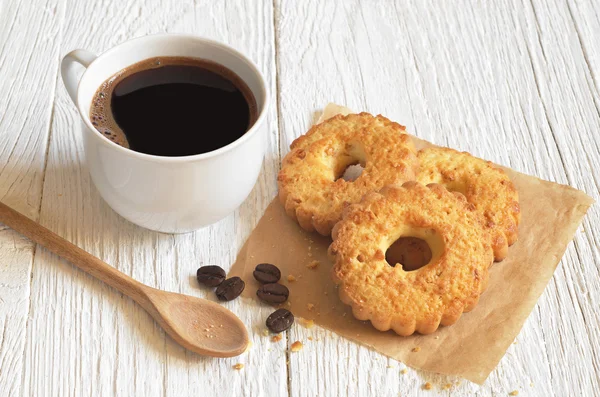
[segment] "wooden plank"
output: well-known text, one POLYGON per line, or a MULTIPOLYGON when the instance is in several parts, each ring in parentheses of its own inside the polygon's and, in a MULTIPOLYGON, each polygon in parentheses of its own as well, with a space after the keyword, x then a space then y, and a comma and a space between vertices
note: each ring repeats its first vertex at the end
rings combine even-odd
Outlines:
MULTIPOLYGON (((407 126, 408 131, 433 142, 457 148, 548 180, 572 184, 593 194, 593 182, 585 164, 572 148, 570 158, 565 155, 567 140, 578 141, 578 150, 585 144, 588 156, 598 160, 590 141, 597 117, 572 97, 546 96, 540 81, 546 79, 564 90, 588 83, 585 74, 572 75, 567 67, 553 68, 548 75, 540 76, 534 14, 529 4, 501 2, 470 2, 465 7, 443 2, 298 2, 276 1, 276 7, 281 143, 283 155, 294 138, 306 131, 314 119, 310 115, 331 100, 359 110, 381 113, 407 126), (564 113, 577 109, 571 116, 577 120, 560 139, 547 109, 550 97, 557 109, 564 113)), ((592 364, 598 361, 593 347, 599 332, 584 324, 598 315, 597 295, 598 287, 593 267, 595 255, 580 256, 575 248, 584 243, 579 232, 575 244, 570 246, 557 273, 517 339, 483 387, 449 378, 410 370, 406 375, 399 376, 402 365, 316 328, 309 330, 297 327, 291 331, 289 341, 300 340, 306 343, 305 349, 290 356, 290 370, 292 395, 322 394, 345 395, 431 395, 420 387, 429 380, 440 394, 472 392, 477 395, 501 394, 516 390, 525 395, 567 395, 572 389, 590 396, 598 385, 592 364), (441 390, 447 382, 453 385, 450 391, 441 390), (570 345, 576 339, 577 349, 570 345)), ((569 47, 565 33, 569 33, 569 13, 561 11, 555 2, 544 2, 547 8, 538 12, 551 19, 544 31, 552 31, 554 56, 560 57, 569 47)), ((572 58, 571 66, 586 67, 583 58, 572 58)), ((597 220, 597 213, 588 214, 586 223, 597 220)), ((584 240, 598 241, 593 235, 584 240)))
MULTIPOLYGON (((600 164, 600 132, 599 94, 595 79, 599 65, 591 62, 597 59, 593 54, 592 37, 580 33, 581 25, 578 20, 590 19, 593 4, 533 1, 526 14, 530 22, 527 32, 533 67, 550 129, 558 147, 569 184, 587 192, 598 201, 600 197, 598 168, 600 164)), ((600 333, 597 326, 600 322, 600 272, 597 266, 600 256, 599 248, 600 232, 596 226, 600 218, 600 212, 597 206, 592 206, 584 220, 582 230, 577 234, 558 271, 563 277, 556 277, 556 300, 548 310, 556 314, 543 319, 545 329, 561 329, 560 341, 547 345, 547 353, 550 361, 564 363, 572 368, 576 366, 578 371, 566 371, 565 375, 554 380, 565 390, 569 389, 591 395, 600 385, 600 354, 597 348, 600 344, 600 333)))
MULTIPOLYGON (((240 316, 248 326, 254 343, 250 352, 238 358, 217 360, 206 358, 187 352, 166 337, 143 310, 126 298, 40 248, 35 258, 32 285, 32 308, 25 349, 25 369, 22 388, 22 395, 162 395, 204 395, 208 391, 220 391, 225 395, 262 395, 268 393, 287 394, 287 376, 284 348, 274 348, 259 332, 269 309, 237 301, 225 305, 240 316), (236 371, 231 367, 240 361, 247 366, 241 371, 236 371)), ((100 198, 91 182, 86 168, 77 114, 62 85, 57 92, 48 163, 40 221, 45 226, 137 279, 155 287, 214 299, 213 292, 199 289, 195 280, 195 271, 201 264, 217 264, 227 268, 275 192, 276 171, 279 163, 276 107, 273 98, 267 123, 269 134, 267 155, 259 182, 251 195, 235 214, 212 226, 192 234, 166 235, 143 230, 118 217, 100 198)), ((159 32, 187 32, 209 37, 232 44, 255 60, 268 78, 270 89, 275 91, 272 4, 265 0, 224 2, 158 1, 127 0, 122 2, 101 1, 93 2, 66 1, 64 37, 60 50, 61 55, 76 47, 99 52, 132 37, 159 32)), ((39 62, 37 68, 48 67, 39 62)))
MULTIPOLYGON (((64 9, 57 0, 41 1, 37 6, 26 1, 2 2, 0 14, 4 23, 0 24, 0 110, 0 198, 3 202, 35 219, 39 213, 49 129, 52 116, 52 101, 57 81, 57 63, 61 32, 60 28, 64 9), (48 71, 49 64, 54 66, 48 71)), ((20 391, 23 363, 22 353, 25 341, 25 329, 28 315, 32 261, 35 247, 31 242, 0 224, 0 389, 4 395, 18 395, 20 391)))

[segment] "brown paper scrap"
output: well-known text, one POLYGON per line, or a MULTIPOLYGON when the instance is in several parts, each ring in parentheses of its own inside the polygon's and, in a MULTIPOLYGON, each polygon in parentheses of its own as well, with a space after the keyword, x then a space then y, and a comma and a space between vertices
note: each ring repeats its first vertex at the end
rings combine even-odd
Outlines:
MULTIPOLYGON (((438 329, 434 334, 402 337, 392 332, 379 332, 366 322, 354 319, 350 309, 339 300, 336 288, 330 278, 331 265, 326 252, 331 238, 305 232, 287 216, 277 198, 273 200, 239 254, 231 273, 242 277, 249 284, 243 295, 253 298, 258 285, 251 274, 256 264, 266 262, 276 264, 282 270, 282 281, 290 290, 289 304, 283 304, 298 317, 314 320, 316 324, 357 342, 371 347, 385 355, 403 362, 411 367, 439 373, 460 376, 477 383, 482 384, 501 359, 519 332, 546 286, 593 199, 578 190, 506 169, 520 196, 522 219, 519 229, 519 241, 509 249, 508 257, 491 268, 489 287, 474 310, 463 315, 455 325, 438 329), (314 261, 320 262, 315 268, 306 267, 314 261), (287 282, 287 275, 295 276, 295 281, 287 282)), ((325 109, 319 122, 338 113, 350 113, 349 109, 330 104, 325 109)), ((417 146, 423 147, 432 145, 416 138, 417 146)))

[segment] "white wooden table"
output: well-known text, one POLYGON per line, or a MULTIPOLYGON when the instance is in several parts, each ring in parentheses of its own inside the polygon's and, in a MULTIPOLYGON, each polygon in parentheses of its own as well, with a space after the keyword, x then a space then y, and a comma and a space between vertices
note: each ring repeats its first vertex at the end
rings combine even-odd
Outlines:
MULTIPOLYGON (((580 188, 598 200, 600 181, 600 2, 583 0, 483 1, 415 1, 187 0, 5 0, 0 3, 0 200, 25 214, 140 281, 160 288, 203 297, 206 292, 196 287, 195 270, 204 263, 228 267, 276 191, 276 173, 291 141, 310 126, 317 111, 330 101, 384 115, 407 126, 408 131, 436 143, 451 146, 540 177, 580 188), (100 199, 87 174, 77 114, 59 78, 59 59, 72 48, 85 48, 98 53, 132 37, 164 31, 193 33, 227 42, 249 55, 264 72, 273 95, 268 119, 269 145, 262 173, 254 191, 236 213, 214 225, 192 234, 171 236, 142 230, 119 217, 100 199)), ((294 327, 280 343, 274 343, 260 333, 270 308, 238 301, 227 304, 249 327, 254 346, 247 354, 233 359, 207 359, 179 348, 136 304, 0 224, 0 396, 173 396, 250 395, 289 396, 506 395, 515 390, 521 395, 551 396, 600 395, 600 234, 598 205, 591 208, 551 281, 514 344, 483 386, 410 369, 403 375, 403 365, 318 328, 294 327), (289 345, 298 339, 306 344, 301 352, 289 354, 289 345), (236 362, 246 365, 240 372, 231 368, 236 362), (433 390, 422 390, 423 383, 432 382, 433 390)))

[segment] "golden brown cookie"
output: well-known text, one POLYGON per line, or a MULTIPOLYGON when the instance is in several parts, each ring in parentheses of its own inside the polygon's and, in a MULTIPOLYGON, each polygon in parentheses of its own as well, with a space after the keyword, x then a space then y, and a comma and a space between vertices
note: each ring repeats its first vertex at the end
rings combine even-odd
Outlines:
POLYGON ((419 151, 420 170, 416 180, 423 184, 436 183, 444 185, 447 189, 462 193, 468 201, 485 219, 484 225, 489 231, 492 237, 492 244, 496 261, 500 261, 506 257, 509 246, 517 241, 520 212, 518 194, 513 184, 503 170, 496 167, 490 162, 475 157, 465 152, 460 152, 447 148, 429 148, 419 151))
POLYGON ((339 115, 315 126, 292 143, 291 150, 285 158, 278 176, 279 196, 287 214, 298 221, 301 227, 308 231, 316 230, 323 235, 329 235, 334 224, 340 219, 344 205, 358 202, 364 194, 377 190, 388 184, 402 183, 415 178, 417 163, 414 146, 410 138, 404 131, 404 127, 381 116, 373 116, 367 113, 339 115), (354 164, 360 164, 364 169, 357 179, 350 182, 341 178, 347 167, 354 164))
POLYGON ((367 194, 358 204, 354 204, 345 209, 342 220, 335 226, 332 233, 333 241, 329 249, 329 255, 334 263, 333 278, 339 286, 339 294, 342 301, 351 306, 355 317, 360 320, 370 320, 374 327, 382 331, 392 329, 400 335, 410 335, 416 332, 426 334, 434 332, 440 324, 450 325, 456 322, 463 312, 471 311, 476 305, 487 284, 489 267, 493 262, 490 233, 482 227, 480 215, 472 209, 461 194, 450 192, 442 186, 434 184, 426 186, 413 181, 400 186, 389 186, 380 191, 367 194), (385 258, 386 251, 395 240, 404 236, 416 237, 425 240, 431 249, 432 257, 429 263, 416 270, 406 272, 401 264, 389 264, 385 258))

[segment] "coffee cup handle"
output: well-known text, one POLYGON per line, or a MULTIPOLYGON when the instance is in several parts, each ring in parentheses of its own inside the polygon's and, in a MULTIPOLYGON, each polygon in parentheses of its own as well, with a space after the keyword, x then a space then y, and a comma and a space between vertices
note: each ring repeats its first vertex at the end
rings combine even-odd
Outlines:
POLYGON ((61 64, 61 75, 66 89, 74 104, 77 106, 77 89, 83 70, 89 66, 97 57, 96 55, 88 51, 80 49, 75 49, 63 57, 61 64))

